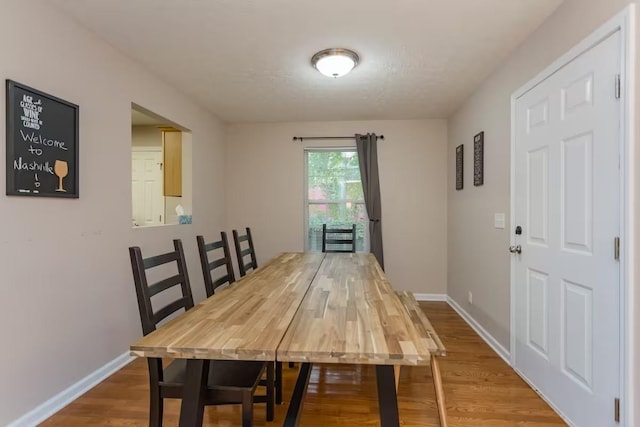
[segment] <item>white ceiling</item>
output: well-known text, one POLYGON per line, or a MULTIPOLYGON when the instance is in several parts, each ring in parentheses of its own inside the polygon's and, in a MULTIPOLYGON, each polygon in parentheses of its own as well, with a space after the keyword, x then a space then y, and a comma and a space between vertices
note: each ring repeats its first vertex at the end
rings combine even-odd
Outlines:
POLYGON ((233 122, 274 121, 447 118, 508 55, 559 6, 562 0, 194 0, 54 0, 60 7, 111 44, 196 100, 223 120, 233 122), (358 52, 362 62, 350 75, 337 79, 327 78, 312 68, 309 61, 314 52, 330 47, 346 47, 358 52))

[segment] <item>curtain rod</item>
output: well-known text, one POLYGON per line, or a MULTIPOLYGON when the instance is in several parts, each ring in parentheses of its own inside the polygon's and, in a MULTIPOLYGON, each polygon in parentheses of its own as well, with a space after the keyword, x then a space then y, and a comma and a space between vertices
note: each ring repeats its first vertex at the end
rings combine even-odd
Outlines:
MULTIPOLYGON (((318 136, 310 137, 299 137, 295 136, 293 137, 293 141, 313 140, 338 140, 355 139, 355 135, 353 136, 339 136, 317 137, 318 136)), ((384 135, 380 135, 376 137, 380 140, 384 140, 384 135)))

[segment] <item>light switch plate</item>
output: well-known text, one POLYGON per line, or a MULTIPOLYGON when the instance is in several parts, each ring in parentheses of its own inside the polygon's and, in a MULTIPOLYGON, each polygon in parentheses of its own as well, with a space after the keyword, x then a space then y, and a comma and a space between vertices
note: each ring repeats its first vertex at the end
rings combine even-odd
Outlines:
POLYGON ((494 216, 494 227, 497 229, 504 229, 505 227, 505 214, 503 213, 495 213, 494 216))

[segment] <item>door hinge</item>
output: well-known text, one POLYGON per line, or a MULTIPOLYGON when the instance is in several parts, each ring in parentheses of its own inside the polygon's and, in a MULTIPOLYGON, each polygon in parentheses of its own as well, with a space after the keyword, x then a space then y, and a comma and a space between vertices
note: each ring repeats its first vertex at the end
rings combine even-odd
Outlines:
POLYGON ((619 398, 615 398, 614 401, 614 418, 615 422, 620 422, 620 400, 619 398))
POLYGON ((619 237, 615 237, 614 240, 614 258, 615 260, 619 260, 620 258, 620 239, 619 237))
POLYGON ((618 74, 615 79, 615 95, 616 99, 620 99, 621 97, 621 76, 622 75, 618 74))

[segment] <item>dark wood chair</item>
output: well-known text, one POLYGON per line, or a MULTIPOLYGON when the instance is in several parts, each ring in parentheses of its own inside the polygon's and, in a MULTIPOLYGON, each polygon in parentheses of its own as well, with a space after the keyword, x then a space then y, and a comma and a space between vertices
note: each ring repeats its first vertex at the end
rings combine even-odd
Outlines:
POLYGON ((328 228, 327 224, 323 224, 322 241, 322 253, 352 253, 356 252, 356 226, 354 223, 351 228, 328 228), (328 247, 328 245, 340 245, 337 247, 328 247), (346 246, 350 245, 350 247, 346 246))
POLYGON ((248 270, 254 270, 258 268, 250 227, 246 227, 246 235, 239 235, 237 230, 232 230, 239 269, 240 275, 242 278, 247 274, 248 270), (250 261, 246 264, 244 260, 246 256, 250 256, 250 261), (247 242, 247 248, 242 249, 242 242, 247 242))
MULTIPOLYGON (((174 251, 143 259, 140 247, 130 247, 129 250, 143 332, 145 336, 154 331, 160 322, 181 309, 188 310, 194 306, 182 244, 180 240, 174 240, 174 251), (181 286, 181 296, 158 310, 153 310, 151 298, 175 286, 181 286), (177 264, 177 274, 149 285, 147 278, 147 270, 160 266, 165 266, 177 264)), ((210 364, 207 390, 204 397, 205 405, 242 404, 242 427, 249 427, 253 425, 253 403, 266 402, 266 417, 269 422, 274 418, 274 368, 271 362, 223 361, 212 360, 210 364), (265 395, 254 395, 265 369, 269 384, 265 395)), ((147 358, 150 382, 150 403, 149 426, 154 427, 162 427, 163 409, 163 399, 168 398, 182 399, 186 373, 186 359, 176 359, 164 368, 160 358, 147 358)))
MULTIPOLYGON (((256 256, 254 247, 250 228, 246 227, 246 235, 239 235, 238 231, 234 229, 232 231, 237 259, 239 268, 240 276, 243 277, 247 274, 248 270, 254 270, 258 268, 256 256), (246 256, 250 256, 250 261, 246 264, 244 260, 246 256), (246 242, 247 247, 242 249, 242 242, 246 242)), ((281 404, 282 402, 282 362, 276 362, 276 386, 276 403, 281 404)), ((294 364, 291 361, 288 366, 293 368, 294 364)))
POLYGON ((225 232, 221 232, 221 240, 206 244, 203 236, 197 236, 197 242, 199 250, 200 259, 204 277, 205 287, 207 297, 212 296, 217 288, 226 284, 231 284, 235 282, 235 274, 234 274, 227 236, 225 232), (224 266, 226 269, 226 273, 214 280, 212 276, 212 271, 224 266), (208 254, 218 249, 222 249, 222 256, 211 261, 208 254))
MULTIPOLYGON (((221 240, 209 243, 206 243, 203 236, 197 236, 197 242, 199 250, 200 259, 203 272, 206 292, 208 297, 212 296, 217 288, 226 284, 231 284, 235 282, 235 275, 233 269, 228 241, 226 232, 221 232, 221 240), (213 271, 224 266, 227 271, 222 276, 214 280, 212 276, 213 271), (222 257, 211 260, 210 253, 217 250, 222 250, 222 257)), ((275 389, 276 401, 278 404, 282 403, 282 372, 279 365, 276 372, 275 389)), ((260 380, 260 385, 264 386, 268 386, 268 378, 260 380)))

